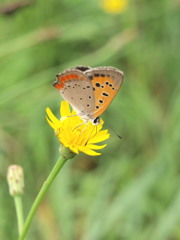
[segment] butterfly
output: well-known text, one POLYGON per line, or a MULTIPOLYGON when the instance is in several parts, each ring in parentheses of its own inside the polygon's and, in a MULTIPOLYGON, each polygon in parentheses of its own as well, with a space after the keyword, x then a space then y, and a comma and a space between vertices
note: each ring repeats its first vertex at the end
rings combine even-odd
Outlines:
POLYGON ((62 97, 67 101, 68 101, 77 114, 79 116, 86 122, 91 121, 95 125, 100 124, 100 116, 107 108, 110 104, 120 88, 123 82, 124 73, 119 70, 115 68, 111 67, 100 67, 92 68, 85 66, 78 66, 67 70, 62 73, 56 75, 56 80, 53 85, 58 89, 62 97))

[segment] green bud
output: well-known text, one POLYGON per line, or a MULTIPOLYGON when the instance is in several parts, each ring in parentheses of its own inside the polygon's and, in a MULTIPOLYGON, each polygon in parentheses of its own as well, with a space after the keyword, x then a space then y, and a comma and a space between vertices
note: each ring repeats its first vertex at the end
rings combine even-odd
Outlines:
POLYGON ((7 179, 9 187, 9 191, 10 195, 14 196, 21 195, 23 194, 24 190, 24 183, 23 168, 20 166, 16 165, 12 165, 10 166, 9 166, 7 174, 7 179))

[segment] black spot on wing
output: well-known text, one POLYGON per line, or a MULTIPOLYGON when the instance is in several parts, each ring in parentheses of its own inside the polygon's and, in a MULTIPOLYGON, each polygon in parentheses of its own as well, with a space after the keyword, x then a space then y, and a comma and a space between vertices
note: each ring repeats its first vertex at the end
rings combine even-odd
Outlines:
POLYGON ((103 92, 102 95, 108 97, 109 95, 105 92, 103 92))
POLYGON ((95 73, 94 75, 95 77, 99 77, 101 75, 99 73, 95 73))
POLYGON ((77 66, 74 68, 83 72, 87 70, 90 70, 90 67, 84 66, 77 66))
POLYGON ((96 83, 96 85, 95 83, 96 87, 100 87, 100 83, 96 83))

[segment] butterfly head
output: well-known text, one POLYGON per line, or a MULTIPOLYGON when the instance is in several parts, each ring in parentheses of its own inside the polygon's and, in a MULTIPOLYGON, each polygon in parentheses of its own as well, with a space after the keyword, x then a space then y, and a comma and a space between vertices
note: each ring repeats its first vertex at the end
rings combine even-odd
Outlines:
POLYGON ((100 122, 100 117, 99 116, 95 118, 92 120, 93 125, 98 125, 100 122))

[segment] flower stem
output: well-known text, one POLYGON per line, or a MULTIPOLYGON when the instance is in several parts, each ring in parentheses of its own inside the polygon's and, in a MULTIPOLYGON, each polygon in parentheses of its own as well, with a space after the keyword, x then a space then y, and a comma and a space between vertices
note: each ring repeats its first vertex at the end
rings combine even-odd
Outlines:
POLYGON ((14 200, 16 211, 17 219, 18 223, 18 227, 19 237, 21 233, 22 233, 24 220, 23 214, 23 210, 22 199, 21 195, 16 195, 15 197, 14 195, 14 200))
POLYGON ((20 235, 19 240, 24 240, 25 237, 32 221, 33 217, 45 194, 49 188, 52 183, 54 179, 57 175, 58 173, 61 169, 67 160, 67 159, 62 156, 60 156, 52 170, 47 179, 44 183, 37 196, 32 206, 25 222, 23 230, 21 236, 20 235))

